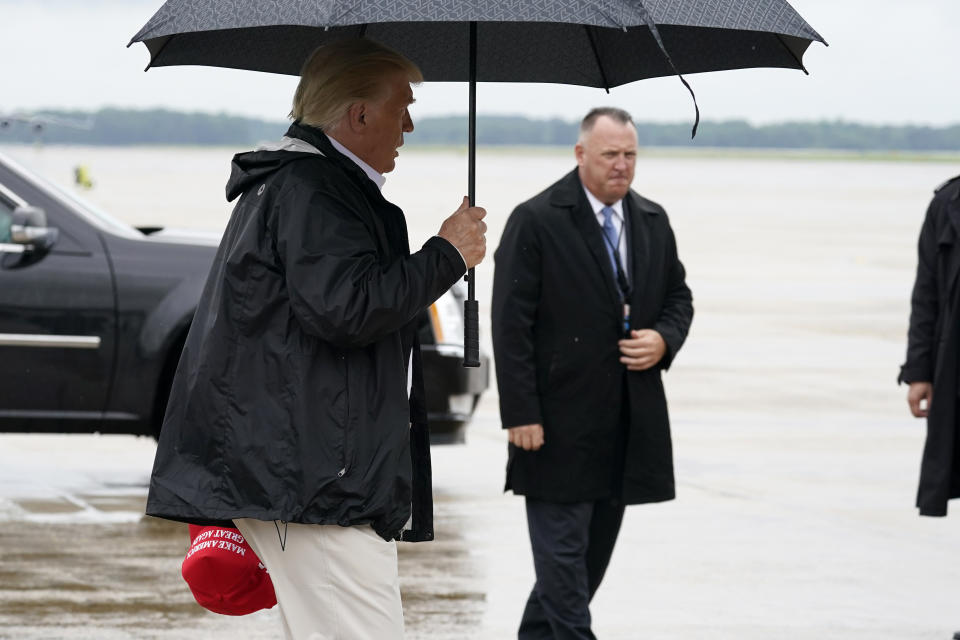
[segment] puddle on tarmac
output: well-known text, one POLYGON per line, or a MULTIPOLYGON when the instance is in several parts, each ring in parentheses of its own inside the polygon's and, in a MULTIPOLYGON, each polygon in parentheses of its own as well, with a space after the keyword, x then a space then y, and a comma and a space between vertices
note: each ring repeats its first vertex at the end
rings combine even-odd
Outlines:
MULTIPOLYGON (((180 564, 188 545, 186 525, 147 517, 136 519, 134 514, 143 512, 143 495, 105 496, 82 495, 66 499, 17 501, 25 517, 0 522, 0 637, 21 640, 60 638, 110 640, 124 638, 166 639, 177 638, 280 638, 280 623, 275 609, 239 618, 217 615, 198 607, 180 575, 180 564), (83 522, 69 521, 70 514, 83 509, 86 518, 83 522), (103 521, 90 523, 90 511, 103 512, 103 521), (129 521, 115 522, 109 518, 129 512, 129 521)), ((475 588, 481 568, 474 562, 462 533, 466 524, 439 499, 435 512, 439 540, 428 544, 400 544, 400 574, 408 640, 420 638, 459 640, 473 637, 485 610, 485 594, 475 588)))
POLYGON ((77 512, 82 511, 84 507, 66 499, 55 499, 51 500, 22 500, 14 501, 15 505, 32 514, 56 514, 77 512))

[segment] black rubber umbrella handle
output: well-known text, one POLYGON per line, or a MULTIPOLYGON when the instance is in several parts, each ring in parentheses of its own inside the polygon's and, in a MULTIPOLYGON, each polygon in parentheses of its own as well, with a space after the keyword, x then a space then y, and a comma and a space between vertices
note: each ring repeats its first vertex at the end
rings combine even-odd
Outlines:
MULTIPOLYGON (((476 72, 477 58, 476 37, 477 27, 476 22, 471 22, 469 43, 470 63, 468 135, 468 197, 470 207, 475 206, 475 161, 476 139, 476 72)), ((463 367, 480 367, 479 344, 479 313, 478 304, 475 298, 475 269, 470 267, 465 278, 468 284, 468 296, 464 303, 464 356, 463 367)))
MULTIPOLYGON (((481 363, 479 359, 479 318, 478 301, 471 299, 466 299, 464 303, 464 367, 479 367, 481 363)), ((469 282, 472 283, 473 277, 473 268, 467 276, 469 282)))

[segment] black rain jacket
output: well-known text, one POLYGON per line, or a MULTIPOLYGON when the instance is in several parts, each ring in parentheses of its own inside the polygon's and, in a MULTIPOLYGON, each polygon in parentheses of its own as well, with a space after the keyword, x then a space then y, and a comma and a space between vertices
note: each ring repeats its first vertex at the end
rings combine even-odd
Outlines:
POLYGON ((922 459, 917 505, 922 516, 946 516, 948 499, 960 497, 960 435, 958 431, 958 395, 960 388, 958 365, 960 354, 960 290, 957 285, 960 274, 960 175, 938 189, 929 206, 918 242, 918 267, 911 300, 911 310, 906 363, 901 367, 899 382, 933 382, 933 396, 927 419, 927 435, 922 459))
POLYGON ((294 123, 286 135, 308 142, 322 152, 256 151, 235 155, 227 191, 228 201, 240 196, 224 234, 177 368, 155 458, 146 511, 148 515, 200 524, 218 524, 237 518, 348 526, 369 523, 383 539, 428 540, 433 538, 429 444, 416 332, 417 315, 458 280, 466 268, 455 246, 436 236, 411 256, 403 212, 387 200, 357 165, 334 149, 321 130, 294 123), (407 362, 413 352, 413 389, 408 399, 407 362), (412 513, 412 528, 404 529, 412 513))

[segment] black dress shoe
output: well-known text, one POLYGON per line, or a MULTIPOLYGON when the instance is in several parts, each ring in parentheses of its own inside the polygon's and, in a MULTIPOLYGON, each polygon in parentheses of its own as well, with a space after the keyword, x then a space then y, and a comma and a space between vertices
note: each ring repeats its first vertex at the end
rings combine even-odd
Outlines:
POLYGON ((955 632, 953 636, 953 640, 960 640, 960 631, 956 632, 955 632))

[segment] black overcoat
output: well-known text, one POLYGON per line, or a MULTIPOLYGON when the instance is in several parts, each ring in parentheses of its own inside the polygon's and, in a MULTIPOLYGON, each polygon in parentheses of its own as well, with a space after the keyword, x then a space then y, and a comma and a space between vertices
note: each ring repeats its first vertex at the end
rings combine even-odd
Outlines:
POLYGON ((173 383, 151 479, 146 512, 150 515, 200 524, 243 518, 348 526, 369 523, 385 540, 399 537, 412 512, 412 527, 403 532, 403 539, 422 540, 433 537, 429 448, 415 335, 418 315, 463 275, 466 266, 453 244, 434 236, 418 251, 410 255, 403 212, 387 201, 358 166, 335 150, 320 130, 294 124, 287 135, 310 143, 322 152, 260 151, 236 155, 227 198, 242 194, 229 222, 188 335, 173 383), (413 390, 408 400, 407 361, 413 353, 413 390))
POLYGON ((675 494, 670 429, 661 372, 668 368, 684 341, 693 316, 692 298, 664 208, 632 191, 625 197, 630 271, 632 275, 631 328, 654 328, 663 336, 668 349, 660 364, 644 372, 628 372, 619 359, 618 340, 623 336, 622 306, 600 228, 575 170, 512 212, 496 251, 492 307, 492 330, 503 427, 542 423, 545 433, 545 446, 533 453, 510 445, 506 488, 517 494, 560 502, 593 500, 619 493, 627 504, 670 500, 675 494), (625 403, 630 408, 624 470, 619 474, 619 450, 623 444, 620 416, 625 403))
POLYGON ((918 268, 911 299, 911 310, 906 363, 901 367, 899 382, 933 382, 933 397, 927 419, 927 436, 922 459, 917 505, 922 515, 946 516, 948 499, 960 497, 960 438, 957 433, 958 359, 960 344, 960 320, 958 314, 958 277, 960 273, 960 176, 939 188, 930 204, 921 231, 918 246, 918 268))

